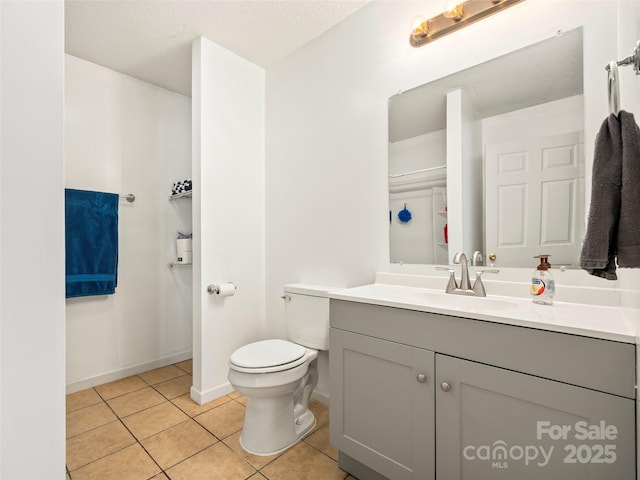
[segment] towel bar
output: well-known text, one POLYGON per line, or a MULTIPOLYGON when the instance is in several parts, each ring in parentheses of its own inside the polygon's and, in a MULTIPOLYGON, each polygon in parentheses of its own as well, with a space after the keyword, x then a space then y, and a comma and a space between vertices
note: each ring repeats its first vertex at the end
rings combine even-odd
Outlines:
POLYGON ((612 61, 607 67, 608 77, 608 91, 609 113, 617 116, 620 110, 619 93, 618 72, 618 68, 616 62, 612 61))
POLYGON ((605 66, 605 69, 608 70, 610 69, 611 63, 615 63, 618 66, 622 66, 633 65, 636 75, 640 75, 640 40, 638 40, 635 47, 633 55, 631 55, 622 60, 616 62, 611 62, 605 66))
POLYGON ((640 39, 636 44, 633 55, 629 56, 622 60, 609 62, 605 67, 608 73, 608 89, 609 113, 617 116, 620 110, 619 91, 619 85, 618 66, 634 65, 633 66, 636 75, 640 75, 640 39))

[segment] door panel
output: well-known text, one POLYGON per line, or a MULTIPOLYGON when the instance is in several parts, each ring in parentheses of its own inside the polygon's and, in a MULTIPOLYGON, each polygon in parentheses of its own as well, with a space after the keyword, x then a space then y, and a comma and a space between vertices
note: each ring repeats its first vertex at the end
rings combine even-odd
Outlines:
POLYGON ((542 253, 552 255, 551 264, 572 265, 577 263, 581 238, 579 196, 584 193, 579 184, 583 175, 579 132, 533 139, 526 141, 487 145, 485 149, 485 238, 486 252, 496 254, 495 266, 522 266, 523 260, 542 253))

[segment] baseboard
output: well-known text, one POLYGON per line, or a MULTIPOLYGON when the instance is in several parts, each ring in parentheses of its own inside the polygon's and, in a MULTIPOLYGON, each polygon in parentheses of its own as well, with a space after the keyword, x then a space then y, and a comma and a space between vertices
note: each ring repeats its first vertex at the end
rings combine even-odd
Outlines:
POLYGON ((106 383, 118 380, 150 370, 163 367, 192 358, 192 350, 165 356, 155 360, 148 362, 141 363, 136 365, 102 374, 82 380, 71 382, 66 385, 66 393, 68 394, 106 383))
POLYGON ((316 392, 314 389, 311 396, 311 400, 315 400, 324 405, 329 406, 329 394, 325 392, 316 392))
POLYGON ((200 405, 204 404, 217 399, 226 395, 234 391, 233 387, 227 382, 214 388, 202 392, 192 386, 190 391, 191 399, 200 405))

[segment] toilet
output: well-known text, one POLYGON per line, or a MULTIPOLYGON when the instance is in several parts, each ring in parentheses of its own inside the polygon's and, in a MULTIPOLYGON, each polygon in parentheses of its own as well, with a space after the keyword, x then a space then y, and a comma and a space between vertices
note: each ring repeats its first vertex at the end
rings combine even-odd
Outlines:
POLYGON ((336 288, 299 284, 291 284, 284 287, 285 314, 288 340, 274 339, 261 341, 242 346, 230 355, 228 379, 233 388, 248 398, 240 444, 248 453, 263 456, 276 454, 285 450, 299 441, 315 427, 315 417, 308 407, 310 396, 318 381, 317 365, 318 351, 329 349, 329 303, 328 292, 336 288))

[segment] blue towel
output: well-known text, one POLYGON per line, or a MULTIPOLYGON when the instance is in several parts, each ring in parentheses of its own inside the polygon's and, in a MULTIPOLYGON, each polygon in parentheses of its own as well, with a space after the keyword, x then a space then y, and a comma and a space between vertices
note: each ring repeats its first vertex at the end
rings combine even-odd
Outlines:
POLYGON ((115 194, 71 189, 65 189, 65 223, 66 245, 66 298, 86 296, 114 294, 117 283, 118 242, 118 204, 119 196, 115 194))

